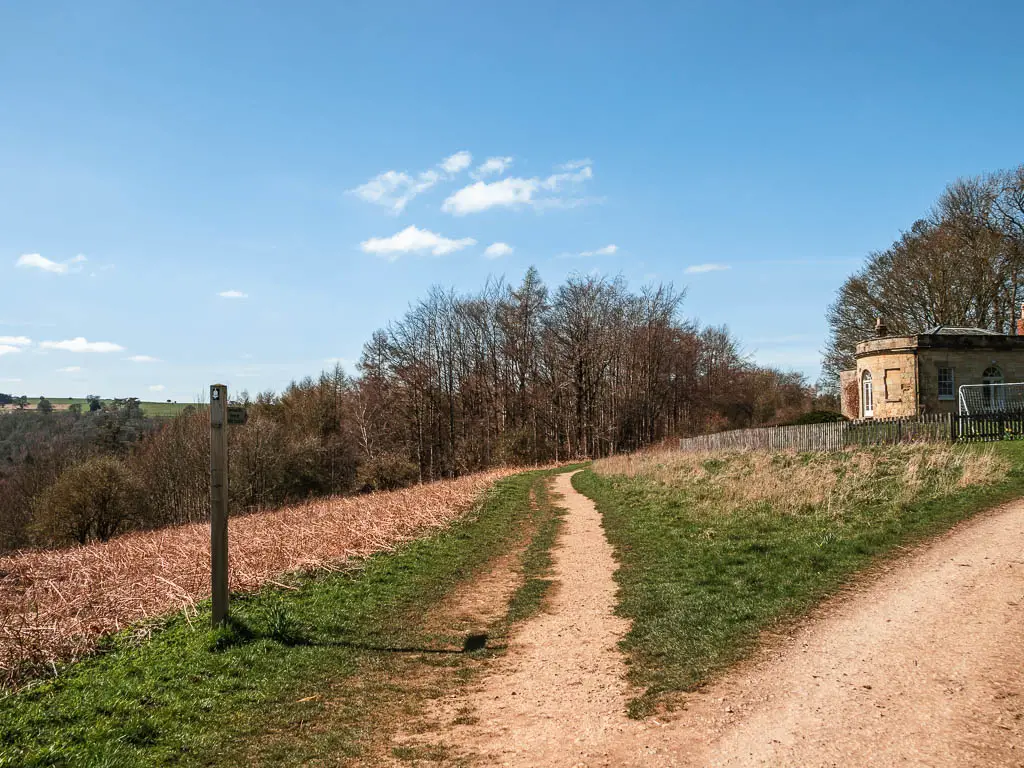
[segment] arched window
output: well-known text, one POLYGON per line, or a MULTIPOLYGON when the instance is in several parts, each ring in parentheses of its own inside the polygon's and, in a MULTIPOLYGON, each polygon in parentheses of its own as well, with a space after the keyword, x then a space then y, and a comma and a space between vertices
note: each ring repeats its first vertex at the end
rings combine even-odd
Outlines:
POLYGON ((873 416, 873 388, 872 377, 870 371, 865 370, 862 376, 862 411, 865 418, 873 416))
POLYGON ((1004 382, 1004 378, 1001 370, 995 365, 986 368, 982 375, 982 382, 983 386, 982 390, 983 402, 986 409, 993 410, 998 410, 1002 408, 1005 403, 1005 394, 1004 390, 1001 386, 1004 382))

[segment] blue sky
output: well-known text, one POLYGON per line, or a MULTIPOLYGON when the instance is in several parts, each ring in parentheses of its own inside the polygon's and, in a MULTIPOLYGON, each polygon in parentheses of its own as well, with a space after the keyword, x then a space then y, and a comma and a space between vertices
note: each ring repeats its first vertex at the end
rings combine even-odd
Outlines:
POLYGON ((96 2, 7 3, 0 14, 0 391, 57 396, 98 394, 193 400, 219 379, 235 390, 278 389, 336 359, 357 360, 364 340, 437 283, 471 291, 501 273, 515 282, 532 263, 552 286, 574 271, 621 274, 635 287, 651 279, 687 288, 685 313, 705 323, 727 323, 758 361, 817 375, 826 308, 839 284, 871 250, 884 248, 928 208, 949 180, 1024 162, 1024 55, 1019 44, 1024 8, 1020 3, 534 3, 148 3, 96 2))

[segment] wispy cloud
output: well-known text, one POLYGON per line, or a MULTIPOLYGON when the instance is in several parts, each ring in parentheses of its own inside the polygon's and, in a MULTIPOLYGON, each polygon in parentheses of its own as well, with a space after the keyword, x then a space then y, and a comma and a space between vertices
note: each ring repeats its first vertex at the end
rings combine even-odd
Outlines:
POLYGON ((217 294, 220 297, 230 299, 244 299, 248 298, 248 294, 241 291, 232 289, 233 290, 228 290, 222 291, 217 294))
POLYGON ((19 383, 23 380, 19 378, 0 378, 0 383, 19 383))
POLYGON ((159 358, 147 355, 135 355, 127 358, 130 361, 140 363, 150 363, 161 362, 159 358))
POLYGON ((165 385, 158 384, 148 386, 148 390, 152 392, 161 392, 166 389, 165 385))
POLYGON ((568 189, 574 189, 594 177, 591 164, 577 165, 559 166, 558 171, 546 177, 508 177, 492 182, 478 181, 457 191, 446 199, 442 206, 442 211, 458 216, 481 212, 496 207, 531 207, 537 209, 557 207, 572 207, 588 202, 585 198, 562 194, 568 189))
POLYGON ((504 242, 497 242, 488 246, 484 252, 484 256, 489 259, 497 259, 512 254, 515 248, 504 242))
POLYGON ((427 230, 422 230, 412 225, 392 236, 385 238, 371 238, 361 243, 361 247, 364 252, 377 255, 389 261, 394 261, 404 254, 428 251, 434 256, 442 256, 476 244, 476 240, 472 238, 450 239, 427 230))
POLYGON ((442 169, 449 174, 457 174, 469 167, 472 161, 472 155, 467 151, 460 151, 445 159, 441 164, 442 169))
POLYGON ((0 356, 8 354, 17 353, 22 351, 21 347, 7 344, 0 344, 0 356))
POLYGON ((499 175, 505 172, 513 163, 513 157, 508 156, 502 157, 490 157, 483 163, 479 165, 471 175, 475 178, 483 178, 492 175, 499 175))
POLYGON ((719 271, 726 271, 732 268, 728 265, 713 263, 706 263, 704 264, 692 265, 685 268, 684 273, 687 274, 700 274, 719 271))
POLYGON ((559 254, 559 258, 589 258, 599 256, 613 255, 618 252, 619 248, 616 244, 609 244, 598 249, 573 253, 565 253, 559 254))
POLYGON ((83 337, 77 337, 73 339, 58 341, 42 341, 39 348, 46 350, 55 350, 77 352, 110 353, 124 351, 123 347, 115 343, 107 342, 89 342, 83 337))
POLYGON ((570 161, 557 166, 557 170, 567 171, 571 171, 586 167, 589 167, 593 165, 593 161, 589 158, 582 158, 580 159, 570 161))
POLYGON ((413 174, 402 171, 389 170, 379 174, 365 183, 349 191, 360 199, 389 209, 396 214, 401 213, 412 200, 433 187, 440 182, 451 178, 465 170, 472 163, 472 155, 467 151, 460 151, 444 159, 436 167, 413 174))
POLYGON ((62 262, 57 262, 37 254, 25 254, 19 257, 15 264, 15 267, 32 268, 56 274, 65 274, 82 270, 79 265, 87 261, 87 257, 81 254, 62 262))
POLYGON ((587 257, 607 255, 614 255, 618 250, 618 246, 614 244, 610 244, 592 251, 584 251, 579 254, 582 257, 587 257))
POLYGON ((57 370, 58 373, 77 373, 82 371, 82 368, 79 366, 69 366, 65 367, 59 368, 57 370))
POLYGON ((23 336, 0 336, 0 344, 19 347, 23 347, 30 346, 32 342, 30 338, 23 336))

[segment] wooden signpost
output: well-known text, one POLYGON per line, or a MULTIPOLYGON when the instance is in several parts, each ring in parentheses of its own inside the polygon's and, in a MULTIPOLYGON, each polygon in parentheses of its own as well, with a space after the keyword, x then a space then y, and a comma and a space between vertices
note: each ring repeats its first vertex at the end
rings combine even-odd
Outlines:
POLYGON ((229 595, 228 586, 228 533, 227 528, 228 506, 228 406, 226 385, 215 384, 210 386, 211 464, 211 563, 212 585, 212 619, 214 627, 221 625, 227 620, 229 595))

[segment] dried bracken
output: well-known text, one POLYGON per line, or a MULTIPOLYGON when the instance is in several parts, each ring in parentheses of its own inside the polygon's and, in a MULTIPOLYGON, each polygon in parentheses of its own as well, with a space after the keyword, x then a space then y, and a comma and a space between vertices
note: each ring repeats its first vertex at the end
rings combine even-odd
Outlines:
POLYGON ((967 485, 989 484, 1005 477, 1010 465, 990 450, 975 450, 935 444, 913 444, 825 453, 810 453, 754 451, 694 453, 662 450, 619 456, 595 462, 594 468, 599 474, 646 478, 688 491, 688 499, 699 509, 718 514, 766 503, 776 512, 790 514, 809 512, 840 515, 851 505, 869 503, 901 503, 943 496, 967 485))
MULTIPOLYGON (((92 649, 100 636, 182 609, 193 615, 197 604, 209 595, 209 527, 203 523, 130 534, 104 543, 57 550, 31 550, 0 558, 0 686, 16 682, 20 674, 77 658, 92 649)), ((354 559, 391 549, 428 531, 447 526, 467 511, 494 482, 519 470, 507 468, 397 491, 354 497, 333 497, 231 519, 229 527, 231 590, 253 591, 284 573, 336 567, 354 559)))

